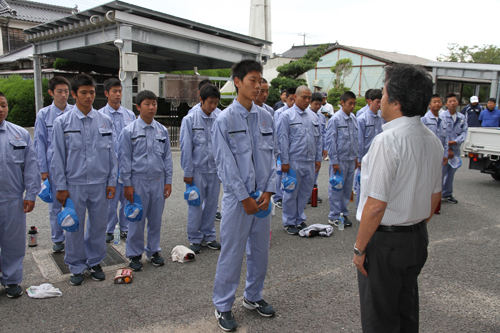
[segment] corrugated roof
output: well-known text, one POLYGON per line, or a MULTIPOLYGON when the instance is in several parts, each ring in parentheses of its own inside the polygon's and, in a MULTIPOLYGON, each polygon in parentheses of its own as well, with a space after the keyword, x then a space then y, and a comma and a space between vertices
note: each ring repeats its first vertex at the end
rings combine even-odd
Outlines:
POLYGON ((42 23, 46 23, 63 18, 72 14, 72 8, 52 5, 45 4, 31 1, 21 0, 2 0, 0 3, 0 17, 4 17, 24 21, 42 23))
MULTIPOLYGON (((328 46, 326 53, 330 52, 336 49, 342 49, 344 50, 362 54, 388 63, 400 63, 417 65, 426 66, 431 60, 416 56, 384 51, 383 51, 351 46, 340 45, 336 43, 333 43, 328 46)), ((283 57, 300 58, 306 54, 308 50, 319 46, 322 44, 316 44, 314 45, 306 45, 294 46, 289 50, 283 53, 283 57)))

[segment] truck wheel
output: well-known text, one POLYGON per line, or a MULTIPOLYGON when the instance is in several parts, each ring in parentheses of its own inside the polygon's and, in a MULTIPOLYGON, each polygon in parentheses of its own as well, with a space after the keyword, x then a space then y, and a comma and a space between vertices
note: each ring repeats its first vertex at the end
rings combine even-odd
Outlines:
POLYGON ((494 173, 496 174, 492 174, 492 176, 495 180, 500 181, 500 173, 494 173))

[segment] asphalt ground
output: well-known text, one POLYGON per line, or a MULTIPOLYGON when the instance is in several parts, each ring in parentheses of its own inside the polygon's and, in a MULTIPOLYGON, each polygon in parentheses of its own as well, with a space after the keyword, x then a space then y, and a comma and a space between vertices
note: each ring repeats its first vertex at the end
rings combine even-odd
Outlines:
MULTIPOLYGON (((31 299, 25 295, 17 299, 7 299, 4 289, 0 290, 0 332, 14 332, 221 332, 216 322, 212 300, 212 289, 219 252, 205 248, 195 261, 183 264, 167 260, 164 267, 154 267, 143 259, 144 271, 135 273, 133 284, 117 285, 112 282, 116 269, 124 265, 105 267, 107 279, 99 283, 87 277, 82 286, 70 286, 69 275, 61 274, 51 258, 50 226, 48 219, 48 205, 38 199, 34 211, 27 216, 27 226, 35 225, 38 229, 38 247, 27 249, 24 264, 23 288, 44 283, 51 283, 62 291, 63 297, 44 299, 31 299)), ((441 215, 435 216, 428 225, 430 238, 429 258, 419 278, 421 332, 500 332, 500 269, 498 240, 500 236, 500 183, 489 176, 467 168, 469 163, 464 159, 464 165, 456 174, 454 195, 460 202, 456 205, 443 202, 441 215)), ((352 264, 353 248, 359 224, 353 220, 353 227, 341 231, 335 230, 331 237, 302 238, 286 234, 281 223, 281 210, 277 209, 272 221, 272 235, 269 265, 263 297, 277 310, 275 318, 265 318, 242 307, 243 293, 246 269, 244 265, 233 311, 239 326, 238 332, 361 332, 356 267, 352 264)), ((176 149, 173 153, 174 169, 173 194, 166 202, 163 216, 161 242, 163 256, 168 259, 172 248, 180 244, 189 246, 186 237, 187 205, 183 198, 182 171, 180 167, 180 152, 176 149)), ((316 208, 306 207, 307 224, 326 223, 329 209, 327 200, 328 162, 324 160, 319 178, 319 195, 324 201, 316 208)), ((349 203, 350 217, 354 216, 354 203, 349 203)), ((124 255, 124 242, 115 248, 124 255)), ((217 233, 220 225, 216 222, 217 233)))

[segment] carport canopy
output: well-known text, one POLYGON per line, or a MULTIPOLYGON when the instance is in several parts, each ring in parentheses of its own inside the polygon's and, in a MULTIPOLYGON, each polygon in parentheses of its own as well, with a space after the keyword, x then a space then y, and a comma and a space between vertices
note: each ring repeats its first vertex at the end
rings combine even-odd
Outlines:
MULTIPOLYGON (((195 67, 199 69, 212 69, 229 68, 236 62, 246 59, 252 59, 265 61, 271 56, 267 47, 271 42, 202 24, 119 1, 113 1, 85 11, 51 22, 32 27, 23 31, 27 36, 27 41, 33 43, 34 53, 35 90, 37 111, 43 106, 42 97, 40 57, 47 56, 120 69, 119 49, 115 45, 115 40, 123 40, 122 52, 134 52, 138 54, 138 71, 150 71, 148 72, 191 70, 195 67)), ((122 105, 132 110, 132 73, 127 73, 123 82, 124 91, 122 105)))

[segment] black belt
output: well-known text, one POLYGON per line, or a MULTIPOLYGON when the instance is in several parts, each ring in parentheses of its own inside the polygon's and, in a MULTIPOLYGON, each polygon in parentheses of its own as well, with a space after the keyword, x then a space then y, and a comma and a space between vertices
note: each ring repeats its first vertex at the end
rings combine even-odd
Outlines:
POLYGON ((399 226, 395 225, 391 226, 381 225, 380 224, 376 231, 385 232, 412 232, 420 230, 426 223, 425 219, 420 222, 416 224, 409 226, 399 226))

